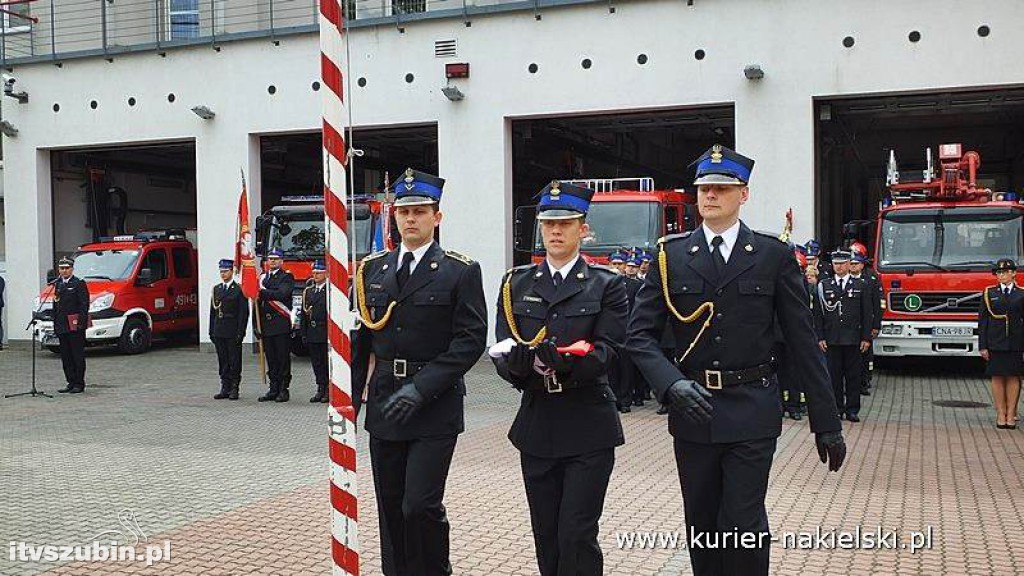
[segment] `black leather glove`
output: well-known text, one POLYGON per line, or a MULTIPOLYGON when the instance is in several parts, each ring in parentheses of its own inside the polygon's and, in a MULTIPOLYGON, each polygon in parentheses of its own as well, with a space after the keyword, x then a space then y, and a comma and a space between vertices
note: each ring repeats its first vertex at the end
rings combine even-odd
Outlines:
POLYGON ((545 366, 560 374, 565 374, 571 371, 573 366, 572 360, 558 353, 556 346, 552 340, 544 340, 536 347, 536 355, 545 366))
POLYGON ((694 381, 686 379, 681 379, 672 384, 665 395, 664 401, 669 404, 671 409, 675 411, 688 420, 697 424, 703 424, 711 421, 713 408, 707 400, 712 394, 694 381))
POLYGON ((846 445, 841 431, 827 432, 817 433, 815 438, 818 454, 822 463, 827 463, 830 471, 838 471, 844 462, 846 455, 846 445))
POLYGON ((527 379, 533 371, 534 361, 534 351, 524 344, 516 344, 508 354, 506 360, 509 375, 517 379, 527 379))
POLYGON ((424 398, 412 383, 409 383, 404 385, 394 394, 387 400, 381 410, 383 417, 388 420, 399 424, 403 424, 407 422, 417 410, 421 408, 424 403, 424 398))

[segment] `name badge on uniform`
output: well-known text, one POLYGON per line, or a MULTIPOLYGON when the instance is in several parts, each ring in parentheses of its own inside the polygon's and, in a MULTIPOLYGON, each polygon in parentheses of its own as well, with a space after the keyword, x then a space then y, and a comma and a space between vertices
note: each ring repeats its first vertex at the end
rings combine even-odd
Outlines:
POLYGON ((542 298, 535 296, 530 296, 528 295, 523 297, 523 300, 527 302, 538 302, 536 303, 542 302, 542 298))
POLYGON ((378 290, 383 289, 383 288, 382 284, 375 284, 371 283, 370 285, 370 289, 378 290))

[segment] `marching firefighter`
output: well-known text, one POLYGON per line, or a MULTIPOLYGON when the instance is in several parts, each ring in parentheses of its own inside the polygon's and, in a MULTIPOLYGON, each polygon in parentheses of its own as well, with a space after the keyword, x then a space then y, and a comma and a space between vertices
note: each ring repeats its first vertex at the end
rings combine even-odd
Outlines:
POLYGON ((217 354, 221 387, 213 399, 223 399, 238 400, 241 374, 242 345, 248 323, 249 315, 248 301, 242 292, 241 286, 234 280, 234 261, 230 259, 220 259, 219 264, 220 282, 212 288, 209 326, 209 335, 217 354))
POLYGON ((369 435, 369 448, 380 527, 383 574, 392 576, 452 574, 449 556, 449 524, 442 498, 458 435, 464 431, 465 375, 485 351, 487 334, 486 306, 480 264, 456 252, 443 250, 433 239, 443 216, 439 209, 444 179, 409 168, 394 186, 395 198, 393 213, 402 239, 398 249, 372 254, 362 261, 354 283, 362 323, 353 337, 353 397, 358 402, 367 387, 365 428, 369 435), (370 354, 375 354, 375 368, 367 384, 370 354))
POLYGON ((302 294, 302 309, 300 329, 302 338, 308 349, 315 379, 316 391, 309 401, 313 403, 328 403, 328 387, 329 383, 328 364, 328 340, 327 336, 328 310, 327 270, 324 260, 316 260, 312 267, 312 280, 305 288, 302 294))
POLYGON ((86 362, 85 355, 86 333, 89 320, 90 295, 85 281, 73 275, 74 262, 71 258, 65 257, 58 262, 59 277, 55 281, 54 294, 53 327, 59 342, 62 365, 67 384, 57 392, 74 394, 85 392, 85 383, 86 362))
POLYGON ((503 354, 492 353, 499 375, 523 393, 520 406, 508 436, 519 451, 540 575, 545 576, 598 576, 604 573, 598 526, 615 457, 614 450, 625 442, 608 376, 611 363, 623 345, 628 305, 623 280, 605 267, 588 264, 580 255, 581 240, 590 230, 585 221, 593 190, 554 181, 542 190, 537 217, 546 253, 545 263, 515 267, 506 274, 498 300, 496 339, 512 347, 503 354), (557 347, 582 345, 578 354, 559 353, 557 347))
POLYGON ((1024 305, 1024 292, 1015 284, 1016 264, 1012 259, 999 259, 993 269, 999 284, 985 289, 978 322, 980 355, 987 361, 986 374, 990 376, 993 398, 997 413, 996 427, 1000 429, 1016 429, 1021 383, 1020 377, 1024 369, 1024 321, 1021 316, 1024 305))
POLYGON ((699 576, 728 574, 763 575, 769 574, 769 524, 764 503, 773 456, 782 426, 778 383, 771 360, 776 319, 786 335, 795 372, 802 374, 809 404, 810 428, 815 434, 819 458, 834 471, 840 467, 847 453, 824 362, 818 356, 806 291, 791 249, 774 234, 753 233, 739 218, 740 207, 749 199, 748 183, 754 161, 717 144, 696 160, 697 203, 704 223, 697 230, 665 237, 631 316, 626 348, 662 401, 670 405, 669 429, 673 436, 688 533, 718 546, 688 547, 694 573, 699 576), (671 360, 664 356, 659 345, 666 322, 674 330, 676 347, 671 360), (727 542, 725 536, 738 532, 750 546, 727 542))
POLYGON ((860 422, 859 413, 861 405, 862 365, 862 355, 870 346, 873 313, 872 298, 863 280, 852 277, 850 273, 850 252, 836 249, 831 255, 834 275, 818 282, 818 306, 815 310, 815 322, 820 348, 826 355, 837 407, 849 422, 860 422))
POLYGON ((290 273, 282 269, 283 255, 279 249, 269 251, 267 259, 269 270, 261 280, 258 301, 258 311, 260 315, 257 336, 262 338, 267 364, 267 374, 269 382, 269 391, 258 398, 259 402, 273 401, 280 402, 289 402, 289 389, 291 378, 291 307, 294 279, 290 273))
MULTIPOLYGON (((850 265, 850 272, 852 277, 862 279, 872 304, 872 318, 870 335, 873 342, 880 332, 882 319, 882 301, 883 297, 880 280, 874 270, 867 266, 866 248, 860 243, 858 248, 856 245, 851 246, 853 252, 850 265)), ((862 385, 861 394, 866 396, 870 394, 873 379, 874 363, 873 347, 869 346, 862 356, 862 385)))

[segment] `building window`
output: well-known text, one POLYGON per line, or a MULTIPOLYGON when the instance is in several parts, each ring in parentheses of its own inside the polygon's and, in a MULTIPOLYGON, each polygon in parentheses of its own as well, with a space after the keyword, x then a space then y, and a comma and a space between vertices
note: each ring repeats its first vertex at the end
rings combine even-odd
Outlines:
POLYGON ((169 5, 169 13, 170 35, 170 40, 182 40, 199 38, 199 0, 170 0, 169 5))
POLYGON ((27 2, 19 4, 10 4, 3 7, 14 14, 2 13, 2 21, 3 33, 28 32, 31 28, 31 22, 28 18, 31 14, 30 4, 27 2))
POLYGON ((402 14, 421 13, 426 11, 426 0, 392 0, 392 9, 394 14, 402 14))

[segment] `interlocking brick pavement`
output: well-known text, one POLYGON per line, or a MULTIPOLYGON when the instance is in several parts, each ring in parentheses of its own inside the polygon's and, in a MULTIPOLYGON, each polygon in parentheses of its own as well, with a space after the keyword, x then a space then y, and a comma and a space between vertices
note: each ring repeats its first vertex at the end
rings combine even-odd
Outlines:
MULTIPOLYGON (((0 485, 3 491, 0 542, 22 541, 34 544, 78 544, 105 530, 118 529, 117 511, 130 507, 150 543, 171 542, 171 559, 148 567, 141 563, 31 563, 0 556, 0 574, 226 574, 309 575, 330 572, 325 407, 305 402, 312 390, 309 362, 296 359, 290 404, 256 404, 260 389, 255 359, 246 366, 242 401, 215 401, 215 358, 188 347, 162 347, 142 356, 126 357, 103 351, 90 351, 87 394, 77 397, 0 399, 0 485)), ((864 399, 863 423, 848 425, 849 462, 839 474, 829 474, 818 461, 806 422, 786 423, 777 454, 767 501, 773 533, 882 527, 903 532, 932 528, 933 547, 913 554, 908 550, 793 550, 776 543, 772 550, 774 574, 1010 574, 1024 572, 1022 431, 995 430, 991 408, 945 408, 932 405, 937 400, 990 401, 987 384, 975 363, 932 361, 900 364, 878 374, 875 394, 864 399)), ((517 394, 495 376, 487 361, 470 372, 466 433, 460 438, 447 487, 447 504, 452 525, 452 561, 457 575, 530 575, 536 573, 527 509, 516 453, 505 437, 516 408, 517 394)), ((611 575, 690 574, 686 549, 618 549, 615 532, 681 531, 681 501, 666 423, 649 405, 623 417, 628 444, 619 449, 602 523, 605 572, 611 575)), ((360 436, 360 536, 364 574, 379 574, 377 523, 364 434, 360 436)), ((29 352, 0 351, 0 393, 20 391, 28 387, 29 352)), ((40 387, 51 392, 60 386, 60 360, 44 351, 38 358, 40 387)))

